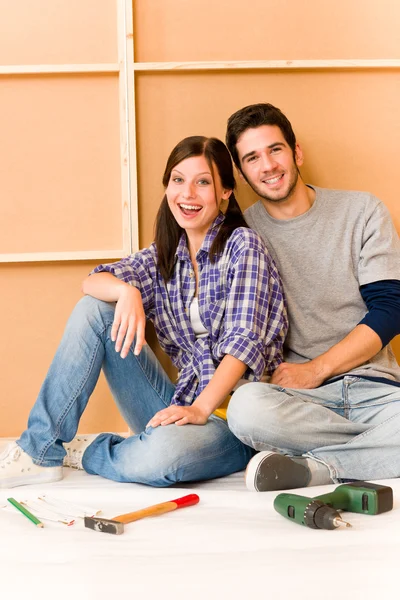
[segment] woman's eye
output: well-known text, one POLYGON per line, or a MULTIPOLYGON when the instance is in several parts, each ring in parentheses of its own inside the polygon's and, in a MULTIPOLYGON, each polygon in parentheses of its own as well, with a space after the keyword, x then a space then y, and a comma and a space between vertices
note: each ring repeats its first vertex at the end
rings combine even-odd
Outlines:
POLYGON ((208 185, 211 183, 208 180, 202 179, 197 182, 201 185, 208 185))
POLYGON ((183 179, 180 177, 174 177, 173 180, 174 183, 182 183, 183 179))

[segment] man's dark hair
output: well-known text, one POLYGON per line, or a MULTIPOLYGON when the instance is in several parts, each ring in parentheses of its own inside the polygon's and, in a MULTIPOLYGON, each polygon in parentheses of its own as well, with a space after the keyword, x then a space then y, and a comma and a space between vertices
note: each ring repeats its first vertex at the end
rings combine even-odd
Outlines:
POLYGON ((240 163, 237 150, 236 145, 240 137, 247 129, 259 127, 265 125, 274 126, 278 126, 291 149, 295 158, 296 138, 290 122, 280 109, 268 103, 260 103, 247 106, 234 113, 228 120, 226 138, 226 144, 230 152, 236 167, 241 170, 240 163))
MULTIPOLYGON (((168 186, 172 170, 183 160, 196 156, 204 156, 210 168, 215 187, 215 168, 221 180, 222 186, 225 190, 234 190, 236 185, 231 157, 224 143, 217 138, 200 136, 190 136, 178 143, 172 151, 168 159, 162 181, 164 188, 168 186)), ((158 267, 163 278, 166 282, 171 279, 175 263, 175 253, 181 236, 184 231, 178 224, 169 207, 166 195, 164 195, 155 221, 155 243, 157 248, 158 262, 158 267)), ((248 227, 241 210, 232 191, 227 209, 225 213, 225 218, 210 248, 210 261, 214 262, 218 254, 222 252, 229 237, 234 229, 241 227, 248 227)))

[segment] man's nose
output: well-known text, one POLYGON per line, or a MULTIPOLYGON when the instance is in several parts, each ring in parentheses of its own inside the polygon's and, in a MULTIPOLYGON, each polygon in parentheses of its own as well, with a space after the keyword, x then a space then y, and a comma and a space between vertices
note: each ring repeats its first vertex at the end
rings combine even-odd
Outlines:
POLYGON ((277 164, 276 160, 275 159, 272 155, 265 153, 264 152, 261 156, 261 167, 263 171, 272 171, 276 168, 277 164))

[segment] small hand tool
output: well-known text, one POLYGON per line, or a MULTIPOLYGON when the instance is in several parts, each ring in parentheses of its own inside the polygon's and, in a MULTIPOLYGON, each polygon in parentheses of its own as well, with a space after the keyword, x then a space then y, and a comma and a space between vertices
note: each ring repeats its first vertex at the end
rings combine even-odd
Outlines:
POLYGON ((350 512, 374 515, 389 511, 393 508, 393 494, 392 487, 361 481, 339 485, 333 492, 312 498, 286 493, 279 494, 274 500, 274 508, 283 516, 299 524, 315 529, 334 529, 342 525, 351 527, 350 523, 343 520, 338 510, 344 510, 350 512))
POLYGON ((89 517, 85 517, 84 521, 85 526, 96 531, 118 535, 124 533, 124 525, 146 517, 159 515, 181 508, 194 505, 199 502, 199 496, 196 494, 190 494, 171 501, 158 504, 133 512, 116 516, 112 519, 105 519, 97 516, 89 517))

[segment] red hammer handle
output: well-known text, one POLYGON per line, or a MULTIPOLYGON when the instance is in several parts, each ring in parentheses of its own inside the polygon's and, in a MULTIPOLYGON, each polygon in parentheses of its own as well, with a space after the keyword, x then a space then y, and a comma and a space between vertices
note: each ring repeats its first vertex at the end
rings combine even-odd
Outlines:
POLYGON ((162 514, 181 508, 197 504, 199 501, 199 496, 195 494, 191 494, 171 501, 160 503, 140 510, 113 517, 113 520, 127 524, 149 516, 156 516, 162 514))

